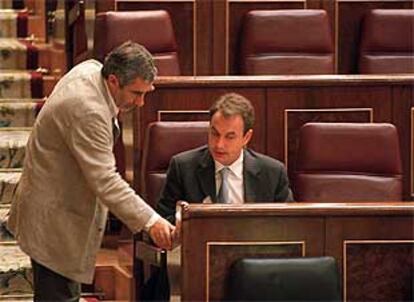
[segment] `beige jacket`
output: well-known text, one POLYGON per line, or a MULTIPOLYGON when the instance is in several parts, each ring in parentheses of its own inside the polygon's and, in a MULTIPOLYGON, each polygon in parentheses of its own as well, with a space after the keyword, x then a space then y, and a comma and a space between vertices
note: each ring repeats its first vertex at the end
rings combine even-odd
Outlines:
POLYGON ((15 236, 22 250, 36 261, 68 278, 79 282, 88 283, 92 282, 96 255, 101 243, 107 216, 108 209, 120 219, 134 232, 139 231, 147 223, 154 212, 129 186, 116 171, 112 149, 113 143, 112 120, 117 110, 100 73, 102 66, 98 61, 90 60, 75 67, 59 81, 40 113, 37 119, 26 149, 26 155, 22 177, 10 213, 8 227, 15 236))

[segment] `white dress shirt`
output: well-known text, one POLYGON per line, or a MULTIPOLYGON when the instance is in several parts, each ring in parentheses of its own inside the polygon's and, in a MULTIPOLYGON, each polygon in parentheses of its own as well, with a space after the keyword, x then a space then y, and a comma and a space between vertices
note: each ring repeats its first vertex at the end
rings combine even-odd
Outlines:
MULTIPOLYGON (((240 204, 244 203, 243 165, 244 153, 242 151, 238 159, 229 166, 227 166, 230 170, 228 177, 229 195, 230 203, 236 204, 240 204)), ((215 172, 216 190, 216 194, 218 194, 221 184, 222 180, 221 179, 220 172, 225 166, 215 160, 215 172)))

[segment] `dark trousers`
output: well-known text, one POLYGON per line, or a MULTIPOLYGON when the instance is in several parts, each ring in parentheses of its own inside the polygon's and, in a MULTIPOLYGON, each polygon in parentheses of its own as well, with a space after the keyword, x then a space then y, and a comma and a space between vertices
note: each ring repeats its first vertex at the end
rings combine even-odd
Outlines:
POLYGON ((79 301, 80 297, 81 289, 80 283, 76 282, 58 274, 31 259, 33 271, 34 295, 34 301, 57 301, 72 302, 79 301))

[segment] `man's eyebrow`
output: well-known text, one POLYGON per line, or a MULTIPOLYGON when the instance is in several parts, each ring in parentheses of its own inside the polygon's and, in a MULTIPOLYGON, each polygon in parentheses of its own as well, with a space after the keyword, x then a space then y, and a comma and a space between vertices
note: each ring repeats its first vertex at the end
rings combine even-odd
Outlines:
POLYGON ((137 90, 130 90, 131 93, 138 94, 143 94, 144 92, 145 91, 137 90))
MULTIPOLYGON (((236 135, 236 131, 231 131, 229 132, 222 134, 226 136, 231 135, 236 135)), ((211 126, 211 129, 216 132, 216 133, 221 134, 214 126, 211 126)))

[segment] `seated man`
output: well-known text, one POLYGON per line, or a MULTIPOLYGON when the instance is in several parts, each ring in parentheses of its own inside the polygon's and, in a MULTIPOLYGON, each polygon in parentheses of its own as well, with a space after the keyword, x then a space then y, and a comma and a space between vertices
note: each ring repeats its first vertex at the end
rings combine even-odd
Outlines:
POLYGON ((246 148, 253 134, 254 114, 254 109, 250 101, 238 94, 230 93, 222 96, 210 107, 210 126, 208 138, 208 146, 204 146, 178 154, 171 159, 164 188, 157 206, 157 211, 171 222, 175 223, 175 210, 176 202, 180 200, 202 203, 232 203, 239 204, 253 202, 285 202, 293 200, 286 171, 282 163, 274 159, 246 148))

